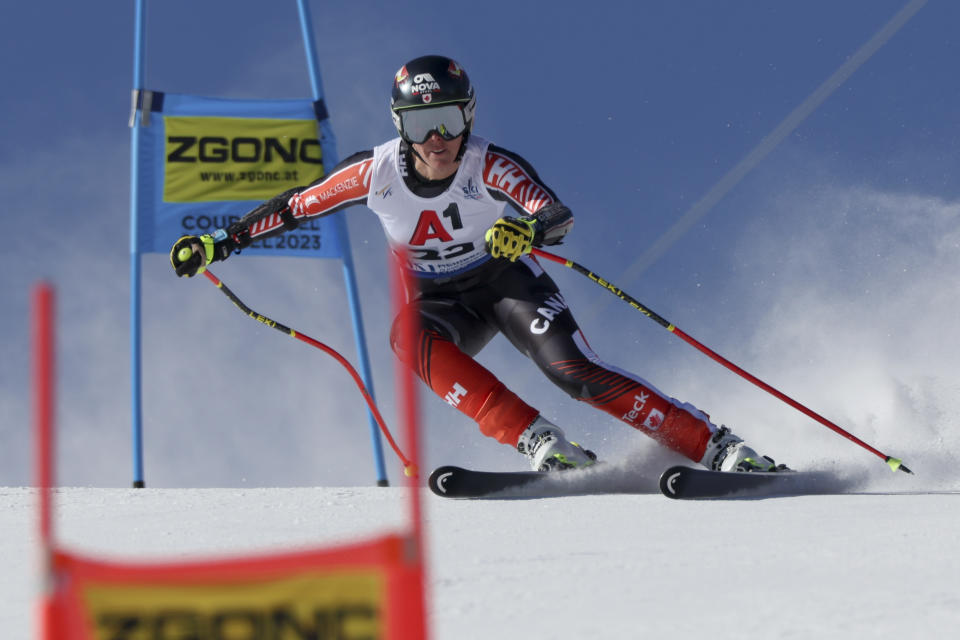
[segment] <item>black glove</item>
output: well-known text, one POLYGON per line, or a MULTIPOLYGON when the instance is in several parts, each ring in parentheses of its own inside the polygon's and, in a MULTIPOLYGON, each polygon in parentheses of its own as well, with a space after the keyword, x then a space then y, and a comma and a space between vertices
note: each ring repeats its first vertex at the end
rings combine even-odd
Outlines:
POLYGON ((221 228, 212 234, 206 234, 199 236, 181 236, 173 246, 170 253, 171 264, 179 277, 185 276, 191 277, 204 272, 208 263, 225 260, 238 244, 221 228))
POLYGON ((538 236, 534 241, 535 246, 560 244, 563 238, 573 228, 573 215, 570 209, 562 203, 555 201, 539 209, 535 214, 538 225, 538 236))

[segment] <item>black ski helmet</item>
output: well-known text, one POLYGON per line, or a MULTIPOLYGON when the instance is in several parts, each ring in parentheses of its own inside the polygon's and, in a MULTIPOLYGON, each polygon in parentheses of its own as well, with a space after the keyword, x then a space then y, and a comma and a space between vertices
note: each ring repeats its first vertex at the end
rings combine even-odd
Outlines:
POLYGON ((466 128, 463 136, 468 136, 472 127, 476 104, 475 93, 465 70, 455 61, 448 57, 436 55, 427 55, 411 60, 401 67, 395 75, 391 97, 391 114, 399 135, 406 140, 400 115, 402 110, 435 107, 450 104, 460 104, 466 128))

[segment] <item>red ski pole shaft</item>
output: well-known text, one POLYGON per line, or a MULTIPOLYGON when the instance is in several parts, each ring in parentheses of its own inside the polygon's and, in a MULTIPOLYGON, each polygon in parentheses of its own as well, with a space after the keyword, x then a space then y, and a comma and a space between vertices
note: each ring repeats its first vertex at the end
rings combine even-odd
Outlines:
POLYGON ((204 275, 242 311, 250 317, 266 325, 323 351, 334 358, 349 372, 360 391, 381 431, 393 450, 404 466, 405 475, 416 475, 416 470, 413 464, 403 453, 395 441, 380 413, 374 401, 355 368, 339 353, 327 345, 307 335, 292 329, 272 319, 254 311, 245 304, 218 278, 208 270, 204 270, 204 275))
POLYGON ((580 273, 613 294, 720 364, 809 417, 884 460, 893 471, 899 470, 909 473, 913 473, 901 461, 878 450, 839 426, 736 365, 690 336, 674 325, 613 284, 576 262, 533 247, 533 255, 561 264, 580 273))

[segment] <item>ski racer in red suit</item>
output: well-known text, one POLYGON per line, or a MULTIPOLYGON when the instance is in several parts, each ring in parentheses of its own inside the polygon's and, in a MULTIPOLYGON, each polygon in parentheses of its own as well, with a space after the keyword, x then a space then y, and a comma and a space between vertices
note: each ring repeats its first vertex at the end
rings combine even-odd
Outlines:
POLYGON ((717 428, 701 410, 666 396, 641 378, 603 362, 590 348, 558 288, 530 253, 531 247, 558 244, 573 226, 573 215, 524 158, 471 133, 477 98, 464 68, 443 56, 425 56, 410 61, 395 74, 390 111, 400 137, 349 157, 318 182, 277 195, 228 227, 208 235, 180 237, 170 254, 177 276, 192 276, 254 242, 297 228, 303 221, 356 205, 365 205, 377 215, 391 246, 406 249, 416 291, 408 292, 419 315, 417 345, 408 350, 398 342, 395 319, 391 344, 396 352, 440 398, 477 422, 482 433, 522 452, 536 471, 593 465, 596 455, 566 438, 566 434, 508 388, 473 357, 499 332, 537 365, 546 377, 572 397, 589 404, 710 469, 749 471, 771 469, 774 461, 759 455, 725 427, 717 428), (194 250, 186 262, 177 257, 184 246, 194 250))

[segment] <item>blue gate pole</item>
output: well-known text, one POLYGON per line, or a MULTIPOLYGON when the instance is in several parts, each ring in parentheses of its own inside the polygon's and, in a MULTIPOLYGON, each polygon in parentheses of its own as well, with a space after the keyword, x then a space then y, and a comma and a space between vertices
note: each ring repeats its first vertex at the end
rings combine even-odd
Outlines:
POLYGON ((133 98, 131 122, 131 185, 130 246, 131 260, 130 277, 131 281, 130 302, 131 394, 131 415, 133 467, 133 486, 139 488, 145 487, 143 463, 142 428, 141 330, 141 257, 139 245, 139 226, 138 203, 140 106, 141 92, 144 88, 145 48, 145 0, 137 0, 135 12, 133 82, 133 98))
MULTIPOLYGON (((358 352, 360 374, 371 396, 374 396, 373 384, 366 343, 364 335, 362 318, 346 221, 342 212, 337 214, 343 266, 346 288, 351 314, 353 331, 358 352)), ((323 92, 308 0, 298 0, 298 7, 314 101, 323 101, 323 92)), ((386 475, 381 438, 377 423, 372 413, 368 410, 368 420, 377 476, 377 486, 388 486, 389 482, 386 475)), ((329 153, 325 148, 323 158, 324 171, 332 169, 337 163, 336 152, 329 153)))

